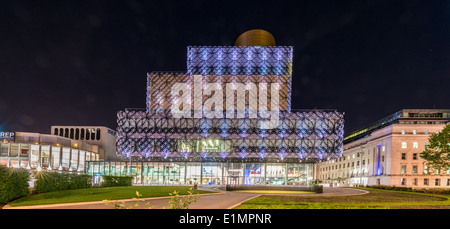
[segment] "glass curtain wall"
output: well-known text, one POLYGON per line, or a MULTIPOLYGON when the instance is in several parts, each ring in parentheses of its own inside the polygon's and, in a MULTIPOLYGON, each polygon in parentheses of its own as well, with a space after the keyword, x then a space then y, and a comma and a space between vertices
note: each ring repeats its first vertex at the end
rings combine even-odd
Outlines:
POLYGON ((269 163, 225 163, 205 162, 203 163, 191 162, 94 162, 87 162, 86 173, 92 175, 133 176, 133 183, 148 185, 192 185, 196 184, 207 185, 223 185, 227 184, 234 185, 309 185, 312 179, 312 164, 269 163))
POLYGON ((26 144, 20 144, 20 166, 21 168, 25 168, 28 167, 29 160, 30 145, 26 144))

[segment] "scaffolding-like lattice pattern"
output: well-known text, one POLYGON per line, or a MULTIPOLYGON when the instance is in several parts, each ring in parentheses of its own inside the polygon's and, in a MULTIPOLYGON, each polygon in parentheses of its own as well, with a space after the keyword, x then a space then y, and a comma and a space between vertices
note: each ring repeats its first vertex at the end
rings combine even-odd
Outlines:
POLYGON ((127 157, 131 156, 147 158, 152 157, 159 157, 168 158, 173 157, 186 158, 190 157, 227 158, 255 158, 259 159, 272 158, 295 158, 300 160, 321 159, 328 157, 337 157, 342 153, 343 123, 343 114, 336 112, 313 111, 292 113, 288 112, 280 113, 280 124, 278 128, 272 129, 264 129, 260 128, 261 119, 227 119, 185 118, 175 119, 170 112, 157 112, 129 111, 118 113, 118 133, 117 152, 121 155, 127 157), (194 149, 196 143, 205 144, 198 148, 194 149))

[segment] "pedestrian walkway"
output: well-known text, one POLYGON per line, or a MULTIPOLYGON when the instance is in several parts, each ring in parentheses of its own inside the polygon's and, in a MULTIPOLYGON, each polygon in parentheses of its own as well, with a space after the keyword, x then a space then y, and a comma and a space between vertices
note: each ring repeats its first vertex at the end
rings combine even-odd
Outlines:
MULTIPOLYGON (((216 193, 201 194, 197 202, 191 204, 190 209, 231 209, 250 199, 255 198, 262 195, 258 193, 248 193, 224 191, 217 188, 213 188, 201 187, 202 190, 215 191, 216 193)), ((106 205, 106 203, 102 201, 96 201, 94 202, 68 203, 64 204, 58 204, 34 206, 12 207, 6 206, 2 209, 112 209, 113 205, 106 205)), ((337 188, 324 188, 324 193, 320 193, 278 194, 272 194, 264 193, 263 195, 277 195, 300 196, 341 196, 360 195, 368 193, 368 191, 358 189, 346 188, 337 188)), ((145 203, 150 203, 152 209, 163 209, 164 207, 168 208, 168 203, 170 199, 170 196, 166 197, 146 198, 141 199, 146 201, 145 203)), ((131 199, 126 200, 121 200, 128 206, 133 206, 133 209, 141 209, 148 208, 144 203, 135 208, 134 203, 137 200, 131 199)))

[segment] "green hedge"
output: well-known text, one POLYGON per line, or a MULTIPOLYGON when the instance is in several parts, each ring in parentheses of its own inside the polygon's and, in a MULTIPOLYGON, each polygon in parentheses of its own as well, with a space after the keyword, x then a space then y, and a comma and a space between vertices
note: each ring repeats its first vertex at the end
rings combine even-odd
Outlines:
POLYGON ((417 190, 412 188, 406 187, 391 186, 383 185, 371 185, 373 186, 368 186, 369 188, 373 188, 385 190, 402 191, 411 192, 415 192, 419 190, 417 190))
POLYGON ((26 195, 29 193, 29 185, 28 183, 29 179, 29 175, 28 171, 24 169, 9 168, 3 167, 5 166, 0 165, 0 203, 7 203, 10 201, 26 195))
POLYGON ((121 186, 131 186, 133 177, 129 176, 102 176, 103 181, 102 183, 102 187, 106 187, 121 186))
POLYGON ((373 188, 386 190, 401 191, 415 192, 420 193, 441 194, 450 194, 450 189, 436 188, 417 189, 415 189, 408 187, 389 186, 385 185, 374 185, 372 186, 368 186, 369 188, 373 188))
POLYGON ((450 194, 450 189, 434 188, 430 188, 432 189, 428 189, 422 190, 425 192, 423 193, 438 194, 450 194))
POLYGON ((49 172, 38 172, 35 176, 36 179, 35 184, 35 188, 34 193, 41 193, 57 191, 76 189, 81 189, 88 188, 92 187, 92 177, 89 175, 83 175, 63 173, 49 172))

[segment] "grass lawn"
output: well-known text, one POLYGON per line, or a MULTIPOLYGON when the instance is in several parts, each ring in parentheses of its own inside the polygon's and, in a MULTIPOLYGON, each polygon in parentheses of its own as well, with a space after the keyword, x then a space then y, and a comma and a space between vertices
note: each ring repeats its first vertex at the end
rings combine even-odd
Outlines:
MULTIPOLYGON (((120 187, 92 188, 87 189, 69 190, 53 192, 31 195, 18 199, 9 204, 13 207, 17 206, 38 205, 47 204, 68 203, 81 202, 110 200, 131 199, 136 197, 136 190, 143 196, 140 198, 168 196, 175 190, 181 195, 187 195, 190 187, 188 186, 122 186, 120 187)), ((205 193, 211 193, 213 192, 198 190, 194 190, 194 193, 202 194, 205 193)))
POLYGON ((361 188, 370 192, 368 194, 353 196, 270 196, 266 195, 246 201, 235 209, 359 209, 364 208, 375 209, 379 208, 384 209, 435 209, 439 208, 450 209, 450 195, 441 195, 417 193, 395 191, 381 190, 377 189, 361 188))

